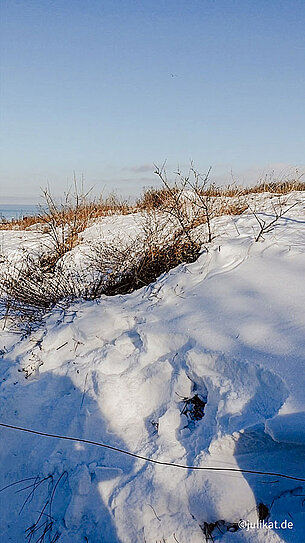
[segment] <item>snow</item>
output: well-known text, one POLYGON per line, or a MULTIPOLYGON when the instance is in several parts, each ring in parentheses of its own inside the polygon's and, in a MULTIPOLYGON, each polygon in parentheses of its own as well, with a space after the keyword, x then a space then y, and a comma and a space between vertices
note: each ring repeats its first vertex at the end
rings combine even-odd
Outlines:
POLYGON ((294 413, 278 415, 267 421, 265 427, 266 432, 271 436, 273 440, 278 442, 293 443, 304 445, 305 443, 305 412, 298 412, 294 413))
MULTIPOLYGON (((219 467, 272 472, 305 478, 304 390, 305 304, 304 274, 305 264, 305 195, 297 193, 289 196, 289 203, 299 202, 264 238, 254 242, 259 225, 251 213, 214 219, 215 239, 193 264, 181 265, 160 277, 154 284, 128 295, 102 298, 94 302, 76 302, 66 310, 56 309, 46 316, 42 326, 25 338, 1 329, 0 339, 1 363, 0 422, 50 433, 77 437, 107 444, 159 461, 204 467, 219 467), (204 403, 203 416, 193 419, 185 406, 196 395, 204 403)), ((51 513, 54 523, 44 541, 51 541, 58 530, 60 542, 149 543, 203 543, 203 524, 223 520, 228 524, 244 519, 257 522, 257 503, 264 503, 270 510, 270 521, 293 521, 293 530, 258 528, 221 533, 216 528, 213 538, 225 542, 303 542, 305 482, 246 473, 187 470, 154 464, 91 445, 32 435, 0 427, 1 488, 28 477, 50 477, 30 495, 29 481, 12 486, 0 493, 1 541, 26 542, 25 530, 34 524, 48 499, 53 496, 51 513)), ((75 257, 101 235, 109 239, 136 235, 139 217, 133 216, 108 218, 84 232, 82 244, 73 250, 75 257)), ((0 232, 6 254, 22 254, 23 245, 42 242, 31 232, 0 232)), ((257 199, 266 218, 272 212, 272 197, 260 194, 257 199)), ((36 541, 42 533, 42 528, 31 540, 36 541)))

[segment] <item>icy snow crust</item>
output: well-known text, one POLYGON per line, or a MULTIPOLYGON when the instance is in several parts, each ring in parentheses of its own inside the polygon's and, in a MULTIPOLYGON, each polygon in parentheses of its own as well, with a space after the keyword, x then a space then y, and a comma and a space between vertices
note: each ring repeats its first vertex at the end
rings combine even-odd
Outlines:
MULTIPOLYGON (((3 354, 1 362, 0 421, 45 432, 74 436, 109 444, 156 460, 198 466, 217 466, 283 473, 304 478, 305 442, 304 332, 305 320, 305 233, 304 194, 291 195, 298 203, 264 239, 254 243, 257 221, 249 213, 238 217, 222 217, 213 221, 217 235, 208 252, 204 251, 195 263, 180 266, 159 278, 155 283, 130 295, 102 298, 97 302, 77 302, 66 311, 53 310, 39 330, 22 339, 3 330, 0 337, 3 354), (194 421, 185 409, 185 400, 195 395, 204 400, 204 417, 194 421)), ((42 541, 51 541, 57 529, 60 542, 155 543, 163 540, 167 543, 202 543, 206 539, 200 526, 220 520, 231 523, 244 519, 257 521, 257 503, 263 503, 271 509, 270 521, 293 521, 292 530, 260 529, 213 532, 214 539, 226 542, 304 542, 305 486, 302 482, 249 474, 185 470, 152 464, 98 447, 31 435, 1 428, 1 488, 24 478, 53 476, 54 483, 63 474, 54 493, 52 506, 53 532, 42 541)), ((50 493, 50 478, 28 497, 32 488, 17 492, 33 482, 24 482, 0 492, 0 541, 27 542, 25 532, 37 519, 50 493)), ((85 232, 80 252, 100 228, 114 235, 132 230, 133 216, 108 219, 85 232)), ((23 243, 39 243, 32 232, 2 232, 2 246, 7 252, 23 254, 16 237, 23 243)), ((42 534, 38 531, 32 541, 42 534)))

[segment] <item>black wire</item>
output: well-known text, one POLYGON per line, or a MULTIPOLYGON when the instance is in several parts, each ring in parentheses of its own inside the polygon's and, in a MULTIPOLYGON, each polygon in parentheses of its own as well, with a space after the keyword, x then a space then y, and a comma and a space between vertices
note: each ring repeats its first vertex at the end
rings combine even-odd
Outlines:
POLYGON ((111 450, 148 462, 160 465, 176 467, 177 468, 192 470, 218 471, 225 472, 231 472, 246 473, 260 475, 265 475, 305 482, 305 478, 296 477, 284 474, 272 472, 268 472, 235 468, 212 467, 200 466, 191 466, 169 462, 152 459, 106 444, 101 443, 86 439, 67 436, 46 433, 30 429, 7 424, 0 422, 0 426, 6 428, 25 432, 36 435, 53 438, 76 442, 89 444, 92 445, 97 446, 111 450))

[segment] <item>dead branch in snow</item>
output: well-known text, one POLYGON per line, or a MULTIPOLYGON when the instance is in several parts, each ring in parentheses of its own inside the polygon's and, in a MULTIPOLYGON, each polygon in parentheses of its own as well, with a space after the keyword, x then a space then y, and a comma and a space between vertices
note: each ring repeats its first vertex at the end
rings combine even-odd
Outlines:
POLYGON ((272 203, 272 209, 274 214, 272 219, 268 221, 261 216, 263 214, 258 214, 255 208, 253 209, 249 208, 259 225, 259 230, 255 238, 255 242, 257 242, 267 233, 274 229, 274 228, 280 219, 289 212, 292 208, 296 206, 298 202, 294 203, 287 208, 284 208, 288 201, 284 201, 280 195, 277 198, 277 203, 272 203))

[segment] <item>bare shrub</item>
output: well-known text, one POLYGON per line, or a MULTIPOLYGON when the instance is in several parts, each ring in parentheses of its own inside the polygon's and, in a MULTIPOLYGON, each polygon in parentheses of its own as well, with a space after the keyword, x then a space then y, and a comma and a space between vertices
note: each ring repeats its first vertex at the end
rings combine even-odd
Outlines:
MULTIPOLYGON (((188 190, 194 190, 195 187, 190 185, 196 185, 196 191, 201 197, 216 198, 232 198, 239 199, 247 195, 268 192, 272 194, 287 194, 294 191, 305 191, 305 183, 302 179, 305 173, 300 173, 296 170, 294 176, 288 175, 279 179, 275 178, 272 172, 263 179, 258 181, 255 185, 249 185, 245 186, 239 185, 234 182, 226 185, 217 186, 215 182, 210 182, 209 178, 210 168, 207 175, 201 176, 194 168, 192 162, 189 171, 187 175, 183 176, 180 171, 176 172, 177 177, 174 183, 170 187, 167 179, 164 166, 156 167, 156 173, 161 180, 163 185, 161 188, 149 188, 145 190, 143 195, 137 202, 137 209, 142 210, 161 209, 166 203, 172 199, 172 191, 175 190, 177 194, 181 188, 188 190), (181 182, 179 187, 177 183, 179 179, 181 182), (200 184, 198 182, 200 177, 200 184)), ((223 214, 224 209, 220 207, 217 213, 223 214)))
POLYGON ((92 268, 92 274, 99 277, 92 289, 91 295, 94 299, 102 294, 110 295, 123 294, 132 292, 155 281, 159 276, 182 263, 196 261, 201 248, 201 243, 186 236, 177 227, 175 228, 159 217, 152 214, 146 214, 142 221, 140 231, 136 239, 128 242, 118 239, 111 243, 97 243, 92 245, 88 258, 88 269, 92 268))
POLYGON ((253 209, 249 207, 259 226, 259 230, 255 238, 255 242, 257 242, 265 236, 263 235, 273 230, 280 219, 289 212, 292 208, 296 206, 298 202, 294 203, 287 208, 287 200, 284 200, 282 196, 278 195, 276 202, 272 202, 272 217, 267 220, 263 217, 261 212, 259 215, 255 208, 253 209))
POLYGON ((3 264, 0 270, 0 295, 7 320, 12 319, 14 324, 29 329, 42 319, 43 315, 55 306, 65 307, 76 299, 95 299, 104 294, 109 296, 129 293, 153 282, 162 274, 184 262, 191 262, 197 259, 201 248, 201 243, 186 236, 179 228, 174 226, 159 215, 146 212, 143 216, 137 236, 134 240, 123 240, 119 238, 111 242, 97 240, 89 246, 85 252, 85 265, 82 269, 74 266, 68 255, 64 255, 59 260, 56 252, 45 252, 40 255, 24 254, 23 259, 14 265, 7 259, 3 258, 3 264))
POLYGON ((57 261, 65 254, 75 247, 80 241, 79 235, 98 218, 107 216, 113 214, 125 214, 131 212, 131 207, 128 202, 120 198, 113 193, 104 199, 101 197, 97 200, 89 200, 88 197, 90 190, 85 194, 82 188, 77 187, 76 179, 74 182, 74 188, 66 193, 63 201, 57 202, 48 189, 44 189, 43 193, 45 204, 41 209, 39 220, 46 225, 48 235, 51 240, 53 251, 52 261, 48 258, 49 268, 54 267, 57 261))
POLYGON ((6 259, 2 259, 2 265, 0 271, 0 295, 2 303, 2 311, 7 319, 13 318, 13 321, 27 328, 40 321, 44 314, 55 306, 61 303, 69 304, 75 299, 79 297, 88 295, 87 287, 80 274, 74 271, 65 270, 60 262, 56 267, 52 266, 52 271, 49 271, 45 264, 45 256, 41 257, 34 256, 30 254, 26 254, 18 265, 13 264, 6 259))
POLYGON ((165 188, 157 197, 160 199, 165 196, 162 206, 159 201, 158 207, 172 218, 174 223, 179 225, 181 231, 189 240, 191 244, 194 240, 194 236, 193 232, 196 227, 205 223, 207 230, 207 236, 206 243, 210 243, 214 237, 212 226, 212 220, 216 217, 229 214, 238 214, 243 212, 247 208, 247 204, 241 193, 240 189, 232 186, 225 188, 217 188, 214 183, 210 183, 211 167, 206 174, 202 175, 197 171, 191 163, 188 173, 184 176, 179 169, 176 173, 176 177, 173 184, 169 184, 164 166, 157 167, 155 172, 161 180, 165 188))
POLYGON ((43 192, 45 203, 44 208, 41 208, 41 212, 39 216, 40 221, 48 226, 48 234, 52 243, 55 261, 62 257, 65 253, 69 251, 77 244, 78 236, 89 224, 91 220, 95 215, 95 208, 94 204, 87 201, 88 194, 79 191, 76 182, 74 186, 74 191, 70 191, 66 193, 62 202, 58 203, 47 188, 43 192))
POLYGON ((49 189, 44 189, 42 192, 44 203, 37 207, 38 215, 9 220, 0 217, 0 230, 24 230, 38 223, 42 223, 46 225, 47 231, 51 232, 55 247, 60 248, 59 253, 64 253, 75 244, 78 234, 81 232, 95 219, 115 214, 122 215, 128 214, 136 211, 136 207, 131 205, 127 200, 113 193, 104 198, 102 195, 97 199, 89 199, 88 196, 90 192, 84 193, 83 189, 78 187, 76 182, 74 182, 74 188, 69 190, 60 202, 54 198, 49 189))
MULTIPOLYGON (((48 190, 44 192, 46 206, 41 211, 39 219, 44 225, 51 244, 47 243, 41 255, 24 254, 24 258, 15 265, 3 257, 0 272, 0 302, 6 317, 29 328, 40 320, 44 314, 55 306, 64 306, 78 298, 95 299, 103 295, 126 294, 154 282, 159 276, 180 264, 196 261, 200 253, 202 244, 211 242, 214 238, 213 219, 218 216, 241 214, 248 206, 246 195, 240 188, 232 185, 225 188, 218 188, 209 180, 210 170, 203 177, 191 164, 186 176, 178 170, 173 184, 168 181, 164 166, 156 168, 156 173, 164 186, 161 190, 149 189, 134 208, 113 194, 103 200, 89 201, 88 195, 79 190, 75 182, 74 191, 69 191, 61 203, 56 202, 48 190), (111 242, 98 239, 85 249, 85 268, 81 269, 73 264, 73 256, 68 254, 80 240, 80 233, 99 217, 140 211, 141 220, 136 238, 127 240, 117 238, 111 242)), ((274 214, 269 220, 255 209, 251 210, 259 226, 256 242, 275 226, 276 222, 292 208, 288 206, 280 193, 273 209, 274 214)))
POLYGON ((116 281, 111 285, 107 285, 106 293, 109 295, 114 294, 124 294, 132 292, 155 281, 162 274, 169 271, 182 263, 192 262, 196 260, 200 251, 201 245, 196 245, 188 240, 181 237, 177 237, 168 245, 156 248, 148 247, 132 266, 122 276, 120 281, 116 281))
POLYGON ((148 211, 141 211, 138 235, 134 240, 117 239, 111 242, 96 240, 86 249, 87 253, 85 269, 76 268, 66 257, 79 241, 79 235, 98 216, 108 215, 119 208, 122 213, 131 209, 112 195, 102 203, 89 202, 86 195, 78 191, 75 183, 74 192, 66 193, 63 203, 57 203, 48 190, 44 192, 46 207, 40 215, 40 219, 48 230, 47 235, 52 244, 47 245, 41 255, 25 254, 23 259, 16 267, 6 260, 0 271, 0 288, 6 315, 29 325, 38 321, 45 313, 58 304, 67 304, 78 298, 95 299, 102 295, 112 295, 129 293, 153 282, 162 274, 182 263, 194 262, 200 253, 202 242, 202 230, 195 228, 203 223, 207 225, 207 242, 211 241, 213 237, 211 221, 218 213, 241 212, 240 202, 236 199, 229 204, 225 199, 220 199, 203 193, 208 187, 208 174, 202 178, 191 165, 188 177, 178 172, 174 185, 168 183, 164 169, 156 170, 164 184, 162 199, 157 206, 153 203, 148 211))
POLYGON ((176 172, 176 178, 172 184, 168 180, 164 163, 161 167, 157 166, 155 172, 165 187, 166 194, 166 198, 162 206, 162 212, 168 216, 169 221, 175 229, 178 227, 180 236, 181 234, 188 240, 190 244, 194 243, 194 240, 192 232, 197 225, 205 221, 199 219, 202 214, 200 209, 195 205, 194 190, 189 190, 190 176, 183 176, 180 171, 176 172))

